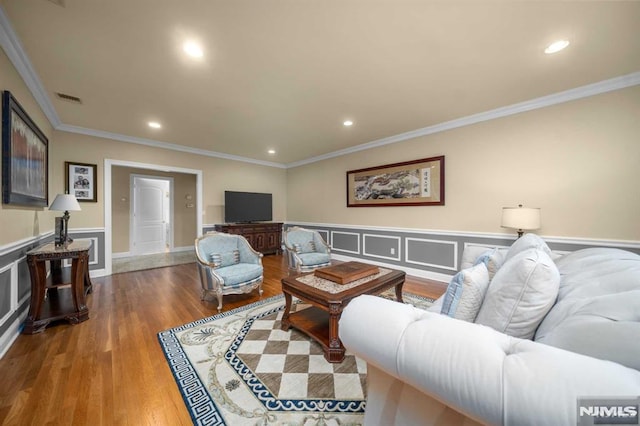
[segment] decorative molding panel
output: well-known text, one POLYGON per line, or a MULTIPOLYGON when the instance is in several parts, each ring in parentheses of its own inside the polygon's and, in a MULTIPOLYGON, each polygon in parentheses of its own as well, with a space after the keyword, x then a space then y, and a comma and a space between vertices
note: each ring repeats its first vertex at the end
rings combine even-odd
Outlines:
MULTIPOLYGON (((464 247, 472 245, 480 246, 509 247, 516 239, 515 234, 498 234, 469 232, 433 230, 338 224, 297 222, 286 222, 285 227, 298 226, 316 230, 326 230, 331 235, 332 257, 338 259, 358 260, 376 264, 376 260, 384 261, 387 267, 403 270, 411 275, 442 281, 449 281, 459 268, 464 247), (371 244, 374 238, 393 239, 400 242, 400 246, 403 250, 399 259, 373 248, 371 244), (355 241, 359 241, 362 234, 363 248, 362 252, 355 241)), ((588 247, 616 247, 640 254, 640 242, 584 239, 579 238, 551 237, 542 236, 555 253, 565 253, 588 247)))
POLYGON ((458 271, 458 243, 455 241, 450 241, 407 237, 405 240, 405 261, 406 263, 454 271, 458 271), (443 261, 438 262, 433 259, 437 259, 448 260, 447 264, 443 261), (421 245, 421 249, 417 248, 421 245))
MULTIPOLYGON (((91 247, 89 253, 89 266, 94 265, 99 265, 99 245, 97 236, 90 238, 77 238, 73 241, 92 241, 91 247)), ((63 267, 71 267, 72 262, 71 259, 63 259, 63 267)))
POLYGON ((330 237, 330 233, 328 230, 322 229, 316 229, 316 230, 328 245, 331 246, 330 237))
POLYGON ((358 233, 339 231, 331 231, 331 247, 332 251, 336 251, 355 254, 360 254, 360 234, 358 233), (356 250, 354 250, 347 248, 343 248, 336 246, 336 242, 338 244, 348 241, 350 239, 355 242, 356 250))
POLYGON ((10 318, 15 311, 17 303, 17 291, 16 264, 14 263, 0 269, 0 326, 4 325, 10 318))
POLYGON ((363 255, 394 261, 401 261, 401 237, 384 235, 363 233, 363 255), (376 240, 386 240, 393 241, 393 244, 381 243, 376 244, 376 240))

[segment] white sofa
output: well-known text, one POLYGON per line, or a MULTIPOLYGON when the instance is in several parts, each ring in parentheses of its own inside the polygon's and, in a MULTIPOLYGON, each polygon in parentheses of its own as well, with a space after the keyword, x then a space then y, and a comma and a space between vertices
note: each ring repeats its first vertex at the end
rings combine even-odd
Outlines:
MULTIPOLYGON (((439 313, 439 305, 427 311, 374 296, 362 296, 355 299, 345 308, 340 321, 340 337, 347 350, 366 361, 368 369, 368 387, 365 425, 457 425, 488 424, 517 426, 528 425, 577 425, 577 397, 640 397, 640 256, 627 251, 605 248, 579 250, 562 256, 551 254, 561 276, 557 299, 538 327, 532 340, 511 337, 486 326, 449 317, 439 313)), ((468 264, 482 251, 477 248, 475 253, 465 253, 462 260, 468 264)))

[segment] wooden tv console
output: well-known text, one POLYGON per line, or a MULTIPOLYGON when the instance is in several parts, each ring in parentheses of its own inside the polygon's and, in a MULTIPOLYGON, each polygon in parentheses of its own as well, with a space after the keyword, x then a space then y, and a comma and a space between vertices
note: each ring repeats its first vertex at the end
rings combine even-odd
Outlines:
POLYGON ((243 235, 249 243, 255 250, 264 254, 277 254, 281 252, 282 231, 283 223, 269 222, 261 223, 242 223, 216 224, 214 228, 216 232, 220 232, 243 235))

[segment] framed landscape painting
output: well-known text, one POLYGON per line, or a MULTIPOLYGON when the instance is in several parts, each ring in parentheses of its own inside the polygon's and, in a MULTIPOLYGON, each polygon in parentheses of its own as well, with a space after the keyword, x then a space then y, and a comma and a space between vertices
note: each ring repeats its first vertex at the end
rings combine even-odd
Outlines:
POLYGON ((397 206, 444 205, 445 201, 444 173, 445 167, 444 156, 434 157, 355 170, 347 171, 347 207, 397 206))
POLYGON ((65 162, 65 189, 68 194, 74 195, 79 202, 97 202, 97 165, 93 164, 80 163, 76 162, 65 162))
POLYGON ((2 98, 2 175, 3 203, 28 206, 48 206, 48 140, 43 133, 35 124, 9 91, 4 91, 2 98))

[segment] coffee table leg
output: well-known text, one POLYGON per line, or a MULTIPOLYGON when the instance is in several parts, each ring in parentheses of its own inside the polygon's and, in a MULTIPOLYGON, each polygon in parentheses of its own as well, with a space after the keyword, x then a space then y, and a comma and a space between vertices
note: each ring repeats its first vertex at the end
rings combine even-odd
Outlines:
POLYGON ((285 299, 285 307, 283 315, 281 322, 281 328, 283 331, 287 331, 292 326, 289 320, 291 305, 292 307, 292 295, 288 293, 283 291, 283 292, 285 299))
POLYGON ((342 310, 342 304, 329 304, 329 345, 328 352, 324 355, 328 362, 343 362, 345 354, 345 349, 339 338, 338 328, 342 310))
POLYGON ((404 282, 404 280, 402 283, 398 284, 395 288, 396 297, 398 302, 405 303, 403 302, 402 293, 402 289, 404 282))

